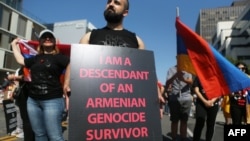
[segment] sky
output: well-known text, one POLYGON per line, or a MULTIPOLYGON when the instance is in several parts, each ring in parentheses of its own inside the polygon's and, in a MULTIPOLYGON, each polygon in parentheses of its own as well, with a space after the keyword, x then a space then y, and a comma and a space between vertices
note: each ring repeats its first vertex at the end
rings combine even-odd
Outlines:
MULTIPOLYGON (((214 8, 229 6, 232 4, 233 0, 130 0, 130 7, 128 16, 124 20, 124 28, 134 32, 142 39, 146 47, 146 50, 153 51, 154 55, 156 72, 158 80, 164 84, 165 83, 168 69, 176 64, 176 35, 175 20, 178 6, 181 21, 193 30, 195 30, 195 26, 197 22, 198 16, 201 9, 214 8)), ((64 21, 79 20, 85 19, 92 23, 95 27, 100 28, 105 26, 106 22, 103 16, 103 12, 106 6, 107 0, 37 0, 23 0, 23 9, 34 17, 34 16, 45 23, 64 22, 64 21)))

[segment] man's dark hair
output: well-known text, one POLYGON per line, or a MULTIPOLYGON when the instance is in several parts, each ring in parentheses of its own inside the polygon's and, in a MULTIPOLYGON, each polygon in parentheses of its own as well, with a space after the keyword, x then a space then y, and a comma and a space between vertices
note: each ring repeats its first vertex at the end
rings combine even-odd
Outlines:
POLYGON ((128 10, 129 10, 129 0, 127 0, 127 4, 125 5, 125 9, 128 10))

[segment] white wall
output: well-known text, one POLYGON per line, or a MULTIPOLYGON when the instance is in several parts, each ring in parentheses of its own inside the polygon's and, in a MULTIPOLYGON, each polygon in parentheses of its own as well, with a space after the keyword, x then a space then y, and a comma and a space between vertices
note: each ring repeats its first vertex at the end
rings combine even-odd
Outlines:
POLYGON ((56 37, 59 39, 60 43, 65 44, 79 43, 79 42, 81 38, 86 32, 89 25, 93 26, 87 22, 87 20, 78 20, 76 21, 72 21, 60 22, 54 23, 54 27, 53 31, 54 31, 56 37))

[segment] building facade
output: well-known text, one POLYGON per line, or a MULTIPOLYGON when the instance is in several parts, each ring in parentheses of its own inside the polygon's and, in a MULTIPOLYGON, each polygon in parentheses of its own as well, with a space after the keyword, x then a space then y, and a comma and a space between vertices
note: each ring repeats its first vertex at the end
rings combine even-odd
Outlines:
POLYGON ((212 43, 212 38, 216 31, 216 27, 218 22, 223 21, 232 21, 236 20, 241 13, 245 7, 245 6, 248 1, 249 0, 236 0, 230 5, 232 6, 214 8, 202 9, 200 11, 196 26, 196 32, 207 41, 207 42, 212 43))
POLYGON ((15 9, 19 11, 21 11, 22 3, 23 0, 0 0, 0 2, 2 2, 15 9))
POLYGON ((60 43, 65 44, 79 43, 81 37, 86 33, 94 29, 96 29, 96 27, 91 23, 86 20, 82 19, 84 20, 65 21, 61 22, 57 22, 47 25, 48 28, 52 30, 55 34, 55 35, 59 40, 60 43))
POLYGON ((22 8, 22 0, 0 0, 0 84, 2 83, 7 72, 15 72, 16 69, 20 67, 20 66, 16 61, 13 55, 12 50, 10 44, 13 39, 17 37, 24 39, 31 40, 38 40, 38 34, 44 29, 48 28, 52 30, 55 34, 61 43, 65 43, 69 44, 74 43, 79 43, 81 36, 95 28, 91 23, 86 20, 69 21, 53 23, 51 24, 41 23, 42 20, 35 18, 31 18, 27 12, 22 8))
POLYGON ((234 21, 230 21, 220 22, 217 25, 217 31, 213 38, 212 43, 215 48, 224 56, 233 60, 238 61, 236 60, 242 61, 248 64, 249 66, 250 62, 250 12, 250 3, 246 4, 245 8, 238 17, 238 19, 234 21))
POLYGON ((14 72, 17 68, 21 67, 20 66, 16 61, 13 55, 12 50, 10 44, 13 39, 17 37, 18 37, 29 40, 35 40, 36 38, 35 32, 39 32, 47 27, 40 23, 39 23, 23 14, 19 11, 21 6, 21 0, 8 0, 4 1, 0 1, 0 78, 2 78, 1 82, 2 82, 4 77, 6 77, 6 73, 9 72, 14 72))

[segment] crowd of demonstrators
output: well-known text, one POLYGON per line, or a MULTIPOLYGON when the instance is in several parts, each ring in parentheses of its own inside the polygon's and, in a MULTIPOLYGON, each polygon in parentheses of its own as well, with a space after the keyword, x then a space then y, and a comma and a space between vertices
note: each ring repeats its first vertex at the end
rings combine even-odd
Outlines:
MULTIPOLYGON (((247 116, 247 96, 248 90, 246 89, 244 89, 239 91, 231 93, 230 96, 230 111, 233 125, 237 125, 246 124, 247 120, 246 118, 247 116)), ((246 64, 242 62, 239 62, 234 65, 243 72, 247 74, 248 72, 247 66, 246 64)))
POLYGON ((200 141, 201 136, 203 128, 204 128, 206 122, 206 131, 205 140, 207 141, 211 141, 213 137, 216 119, 219 108, 219 103, 220 97, 218 97, 210 99, 207 98, 205 90, 203 88, 198 76, 194 79, 193 86, 192 86, 197 97, 196 99, 195 120, 195 125, 193 133, 193 141, 200 141))
MULTIPOLYGON (((19 96, 17 97, 15 97, 16 103, 19 109, 20 113, 20 115, 22 123, 22 128, 23 132, 20 132, 21 130, 17 128, 13 133, 14 135, 15 133, 17 137, 23 137, 24 139, 24 141, 35 141, 34 134, 32 130, 28 115, 27 108, 28 89, 28 82, 24 81, 23 76, 23 67, 19 68, 21 69, 18 69, 15 75, 13 74, 8 75, 8 80, 13 81, 17 81, 18 84, 16 85, 22 86, 22 88, 19 96)), ((17 123, 19 120, 17 115, 17 117, 17 123)))
MULTIPOLYGON (((201 137, 202 132, 206 123, 206 130, 205 141, 211 141, 213 137, 215 125, 217 114, 220 108, 223 112, 225 119, 225 124, 233 124, 237 125, 242 124, 250 124, 250 89, 244 89, 244 90, 227 95, 210 99, 207 98, 206 93, 203 88, 198 76, 194 76, 193 84, 191 80, 189 84, 192 83, 192 87, 188 87, 192 90, 193 98, 193 102, 195 109, 193 112, 191 108, 186 108, 191 110, 184 110, 188 116, 189 112, 190 111, 190 116, 193 113, 195 113, 194 118, 195 116, 195 124, 193 134, 193 141, 199 141, 201 137)), ((167 98, 166 103, 170 106, 170 110, 171 116, 170 115, 171 127, 171 131, 172 139, 176 140, 178 128, 177 125, 178 118, 181 118, 182 115, 180 111, 180 101, 182 94, 178 91, 182 86, 180 88, 180 82, 177 81, 183 73, 177 72, 177 66, 169 68, 165 88, 165 92, 167 98)), ((234 65, 241 70, 249 76, 247 65, 242 62, 240 62, 234 65)), ((182 133, 186 133, 181 130, 185 128, 180 128, 180 133, 181 137, 183 137, 182 133)), ((182 77, 183 79, 186 77, 182 77)), ((187 120, 187 116, 185 118, 187 120)), ((191 106, 185 106, 190 107, 191 106)), ((167 112, 167 110, 164 111, 167 112)))
MULTIPOLYGON (((31 77, 32 81, 27 84, 28 90, 24 92, 27 100, 23 103, 27 108, 27 116, 30 122, 34 135, 36 141, 48 141, 46 140, 55 141, 64 141, 61 126, 61 119, 64 112, 64 108, 68 109, 68 96, 66 92, 70 91, 70 75, 69 58, 59 53, 59 51, 56 45, 56 39, 52 31, 48 30, 40 31, 39 40, 38 55, 30 58, 24 58, 22 55, 18 46, 19 38, 14 39, 11 44, 16 61, 20 64, 30 69, 31 77), (66 68, 64 83, 63 88, 60 82, 60 75, 66 68), (66 106, 64 102, 63 94, 66 99, 66 106)), ((129 7, 129 0, 108 0, 104 14, 107 23, 105 27, 92 31, 86 34, 81 38, 79 43, 84 44, 110 45, 112 46, 127 47, 141 49, 145 49, 143 41, 134 33, 128 30, 123 27, 123 19, 128 15, 129 7)))
POLYGON ((169 89, 171 86, 171 90, 168 94, 168 103, 170 110, 170 114, 171 114, 170 118, 171 122, 171 134, 172 140, 177 140, 177 136, 179 123, 180 121, 180 134, 181 140, 186 140, 187 136, 187 124, 192 104, 193 100, 190 89, 190 85, 191 85, 193 81, 192 74, 188 73, 184 71, 177 71, 177 66, 173 66, 169 70, 168 69, 166 82, 165 89, 169 89))
MULTIPOLYGON (((36 56, 28 58, 24 58, 21 53, 18 44, 19 38, 14 39, 11 44, 14 55, 17 62, 21 65, 26 67, 30 69, 31 77, 31 81, 28 86, 29 86, 27 104, 27 108, 28 114, 32 129, 34 132, 36 141, 64 141, 61 123, 64 111, 68 108, 68 105, 65 106, 65 101, 63 95, 68 99, 67 94, 63 90, 60 79, 61 74, 66 70, 66 72, 69 71, 69 63, 70 61, 68 57, 60 53, 56 45, 56 40, 55 36, 53 32, 49 30, 42 30, 39 35, 39 45, 37 49, 38 53, 36 56)), ((70 78, 64 78, 69 79, 70 78)))
POLYGON ((11 94, 11 99, 14 101, 16 110, 16 116, 17 124, 16 128, 12 133, 11 131, 11 135, 15 136, 19 138, 24 138, 23 127, 23 122, 21 116, 21 109, 19 108, 20 106, 20 102, 19 97, 16 97, 13 95, 15 91, 15 88, 16 90, 18 86, 19 88, 20 82, 19 84, 19 79, 18 75, 19 69, 17 69, 15 74, 8 74, 7 79, 13 83, 11 83, 12 87, 11 94), (15 79, 16 78, 18 79, 15 79))
MULTIPOLYGON (((28 67, 31 71, 31 82, 23 82, 23 71, 19 71, 19 75, 10 75, 8 79, 13 80, 19 80, 19 83, 27 83, 24 88, 22 97, 18 104, 23 122, 24 136, 24 141, 64 141, 62 131, 61 123, 65 109, 68 110, 68 97, 67 92, 70 91, 70 60, 67 56, 60 54, 59 50, 56 45, 56 38, 53 32, 49 30, 44 30, 40 32, 39 39, 38 55, 27 59, 23 57, 18 46, 19 38, 14 39, 11 44, 16 61, 23 66, 28 67), (61 73, 66 70, 63 87, 60 80, 61 73)), ((178 127, 180 133, 180 137, 182 141, 186 140, 187 136, 187 124, 189 117, 192 112, 192 105, 195 101, 195 123, 193 141, 199 141, 206 122, 206 141, 211 141, 213 137, 216 117, 219 109, 219 98, 208 99, 198 77, 193 81, 193 75, 184 71, 177 71, 177 65, 168 69, 165 89, 159 81, 157 82, 158 96, 160 103, 160 117, 162 118, 164 110, 163 103, 165 106, 165 113, 169 112, 171 124, 171 134, 172 140, 177 140, 178 127), (194 102, 190 87, 191 83, 193 85, 194 93, 196 97, 194 102), (163 99, 162 94, 166 95, 165 100, 163 99)), ((124 18, 128 15, 129 9, 129 0, 108 0, 104 12, 104 17, 106 21, 106 25, 102 28, 95 29, 85 34, 79 41, 80 44, 90 44, 111 46, 135 48, 138 49, 145 49, 144 41, 135 33, 124 28, 123 24, 124 18)), ((241 124, 244 117, 244 123, 250 124, 250 98, 247 102, 245 90, 234 93, 230 95, 230 101, 228 97, 224 97, 222 106, 225 117, 231 115, 233 124, 241 124)), ((247 66, 241 62, 235 65, 247 74, 247 66)), ((226 124, 230 124, 226 118, 226 124)), ((8 85, 7 82, 1 86, 8 85)))

